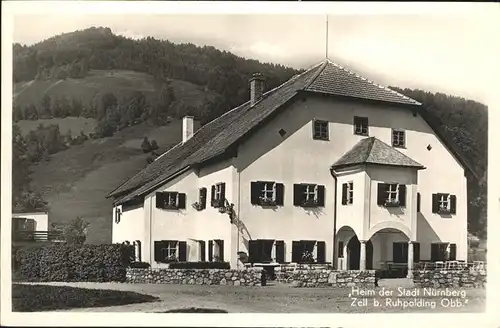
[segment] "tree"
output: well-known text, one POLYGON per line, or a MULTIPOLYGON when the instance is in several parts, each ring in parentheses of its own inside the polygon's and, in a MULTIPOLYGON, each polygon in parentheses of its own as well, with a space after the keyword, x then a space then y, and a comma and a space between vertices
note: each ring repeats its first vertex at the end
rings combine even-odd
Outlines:
POLYGON ((64 226, 62 230, 62 235, 67 244, 74 246, 79 246, 83 245, 85 241, 87 236, 88 230, 90 228, 90 224, 81 217, 77 215, 77 217, 64 226))
POLYGON ((148 139, 148 137, 144 137, 144 138, 141 145, 141 149, 142 149, 144 153, 148 153, 151 152, 152 148, 150 143, 148 139))
POLYGON ((153 152, 158 149, 159 149, 159 145, 158 147, 156 140, 152 140, 150 146, 150 147, 153 152))
POLYGON ((107 93, 102 96, 98 109, 97 107, 97 119, 100 120, 105 117, 106 117, 107 111, 110 107, 116 106, 118 103, 117 99, 114 95, 113 93, 107 93))

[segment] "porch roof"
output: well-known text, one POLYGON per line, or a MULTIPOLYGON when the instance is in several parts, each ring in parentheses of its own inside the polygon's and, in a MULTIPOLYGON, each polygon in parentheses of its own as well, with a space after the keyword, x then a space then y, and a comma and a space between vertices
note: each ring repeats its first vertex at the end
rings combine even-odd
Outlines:
POLYGON ((330 167, 333 169, 337 169, 350 166, 362 164, 373 164, 393 166, 410 167, 417 169, 424 169, 425 167, 411 158, 380 140, 374 137, 369 137, 363 139, 356 144, 330 167))

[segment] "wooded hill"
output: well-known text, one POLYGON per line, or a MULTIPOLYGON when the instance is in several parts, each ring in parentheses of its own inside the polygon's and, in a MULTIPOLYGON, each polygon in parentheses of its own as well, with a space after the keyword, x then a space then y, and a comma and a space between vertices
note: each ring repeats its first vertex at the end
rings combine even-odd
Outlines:
MULTIPOLYGON (((85 117, 97 120, 94 136, 81 136, 84 146, 95 141, 86 139, 101 138, 105 141, 118 131, 139 124, 136 130, 142 133, 188 114, 194 115, 203 124, 248 100, 248 80, 254 72, 262 72, 267 77, 267 89, 274 88, 299 72, 281 65, 267 64, 242 58, 209 46, 199 47, 192 44, 178 44, 149 37, 141 40, 134 40, 113 34, 110 29, 100 27, 59 35, 30 46, 14 44, 14 104, 13 113, 14 121, 74 117, 85 117)), ((481 235, 485 233, 486 211, 486 177, 487 111, 484 105, 473 101, 441 94, 434 94, 418 90, 393 88, 425 104, 447 137, 455 142, 480 174, 479 182, 470 178, 469 203, 470 230, 481 235)), ((19 130, 15 129, 14 148, 14 200, 18 210, 39 208, 45 203, 29 188, 28 169, 41 160, 49 160, 43 166, 52 166, 52 155, 60 151, 71 154, 59 135, 66 133, 53 126, 38 129, 28 137, 23 137, 19 130)), ((131 168, 131 172, 141 169, 144 164, 135 161, 136 168, 131 168)), ((130 153, 117 156, 123 162, 130 153)), ((67 184, 74 184, 69 174, 67 184)))

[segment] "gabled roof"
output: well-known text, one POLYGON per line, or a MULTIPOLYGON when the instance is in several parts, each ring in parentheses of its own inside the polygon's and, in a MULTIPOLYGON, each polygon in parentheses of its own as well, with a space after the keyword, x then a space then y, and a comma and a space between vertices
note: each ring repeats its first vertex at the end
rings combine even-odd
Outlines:
MULTIPOLYGON (((289 102, 294 100, 299 93, 304 92, 333 95, 420 107, 420 103, 399 93, 378 85, 326 59, 303 73, 295 76, 280 86, 264 94, 262 99, 253 106, 246 102, 200 128, 186 143, 180 143, 159 157, 144 169, 109 193, 107 197, 114 197, 116 204, 124 203, 143 195, 172 178, 183 171, 224 154, 234 145, 265 122, 280 108, 289 102)), ((464 158, 457 156, 460 160, 464 158)))
POLYGON ((337 169, 350 166, 362 164, 373 164, 393 166, 410 167, 423 170, 424 166, 380 140, 374 137, 369 137, 361 140, 356 144, 330 167, 333 169, 337 169))

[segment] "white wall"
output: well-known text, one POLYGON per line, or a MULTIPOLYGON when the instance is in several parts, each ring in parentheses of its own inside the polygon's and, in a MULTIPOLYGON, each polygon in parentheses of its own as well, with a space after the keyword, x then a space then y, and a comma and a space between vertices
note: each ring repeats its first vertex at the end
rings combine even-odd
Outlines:
POLYGON ((133 244, 133 242, 139 240, 141 243, 141 259, 144 259, 145 253, 144 247, 145 243, 144 214, 144 209, 142 203, 141 205, 129 206, 125 205, 125 206, 120 205, 113 208, 113 217, 112 240, 113 243, 121 243, 127 241, 133 244), (122 212, 119 223, 116 223, 115 218, 115 214, 118 207, 122 212))
POLYGON ((385 220, 399 222, 417 232, 411 238, 421 242, 421 258, 430 257, 430 246, 425 246, 424 242, 447 241, 457 243, 457 257, 465 260, 467 251, 466 236, 467 216, 466 182, 463 169, 435 135, 431 129, 419 115, 414 116, 411 110, 390 105, 378 105, 328 98, 310 97, 305 101, 297 101, 239 146, 237 158, 195 172, 191 171, 180 176, 158 190, 183 192, 187 194, 186 210, 172 211, 156 209, 154 191, 145 198, 143 222, 146 242, 152 246, 144 254, 149 257, 154 240, 168 239, 185 240, 191 238, 204 240, 225 239, 225 259, 230 255, 233 263, 235 249, 248 252, 246 239, 273 239, 285 241, 286 260, 291 261, 291 240, 310 239, 321 240, 327 243, 326 261, 333 260, 334 181, 328 168, 365 136, 353 135, 353 116, 369 117, 369 134, 391 145, 392 128, 406 129, 406 149, 397 149, 427 167, 416 175, 407 171, 370 169, 367 173, 359 172, 345 179, 355 179, 355 205, 350 207, 341 207, 341 185, 344 177, 339 177, 338 189, 338 230, 345 224, 356 229, 359 238, 368 237, 376 231, 369 230, 385 220), (406 212, 398 216, 376 207, 376 182, 386 180, 395 178, 408 183, 406 212), (274 209, 262 208, 250 203, 250 182, 263 180, 282 182, 285 186, 285 206, 274 209), (240 243, 236 242, 234 227, 229 224, 229 218, 210 206, 210 186, 218 182, 226 182, 226 198, 235 204, 235 208, 246 229, 246 233, 240 232, 240 243), (309 183, 325 185, 325 207, 316 209, 309 209, 293 206, 293 183, 309 183), (452 193, 457 196, 457 214, 448 219, 431 213, 432 193, 452 193), (312 139, 312 119, 329 120, 330 140, 326 141, 312 139), (199 187, 207 187, 207 209, 199 212, 192 208, 191 204, 198 199, 199 187), (412 221, 410 212, 415 205, 417 188, 421 196, 421 211, 412 221), (364 185, 365 194, 371 192, 370 206, 358 185, 364 185), (282 128, 287 132, 283 137, 277 132, 282 128), (364 199, 363 204, 358 204, 358 199, 364 199), (427 151, 428 144, 433 148, 427 151), (368 219, 368 224, 361 220, 368 219))
POLYGON ((22 218, 31 219, 35 221, 35 231, 47 231, 49 230, 48 221, 48 213, 44 212, 34 212, 32 213, 16 213, 12 214, 13 219, 14 218, 22 218))
MULTIPOLYGON (((466 229, 467 225, 466 208, 466 182, 463 168, 438 139, 432 130, 418 114, 414 116, 412 110, 388 105, 377 105, 328 98, 310 97, 305 101, 296 102, 267 124, 240 146, 234 163, 240 174, 240 218, 245 224, 253 239, 264 238, 282 239, 291 246, 291 240, 306 239, 323 240, 327 242, 327 260, 332 258, 333 211, 334 207, 333 195, 334 187, 329 168, 332 164, 364 137, 353 134, 353 116, 369 117, 369 133, 391 146, 392 128, 406 129, 406 149, 397 149, 428 168, 418 172, 418 188, 413 188, 417 178, 409 173, 400 173, 400 178, 411 184, 407 192, 407 211, 416 204, 416 191, 421 193, 421 214, 418 219, 413 220, 414 230, 420 229, 415 238, 421 242, 430 237, 424 237, 428 232, 422 224, 416 224, 424 219, 440 239, 457 243, 457 258, 466 256, 466 229), (259 180, 277 181, 285 184, 285 205, 275 210, 264 209, 250 204, 250 182, 259 180), (325 207, 315 211, 309 211, 293 206, 293 183, 315 183, 325 185, 325 207), (450 219, 445 219, 431 213, 431 195, 439 191, 457 195, 457 214, 450 219), (312 119, 329 120, 330 141, 312 140, 312 119), (278 132, 282 128, 287 132, 283 138, 278 132), (433 148, 427 151, 428 144, 433 148)), ((347 218, 349 210, 340 206, 338 230, 348 220, 351 226, 360 226, 359 208, 353 207, 351 217, 347 218)), ((371 225, 384 219, 382 209, 372 207, 369 212, 371 225)), ((369 172, 376 181, 383 181, 387 176, 374 169, 369 172)), ((408 212, 398 218, 403 225, 410 226, 408 212)), ((372 192, 371 203, 376 204, 375 184, 370 187, 372 192)), ((396 216, 385 213, 385 220, 396 220, 396 216)), ((427 247, 421 247, 421 258, 425 257, 427 247)), ((337 193, 340 205, 341 189, 337 193)), ((287 247, 287 261, 290 255, 288 251, 291 247, 287 247)), ((365 175, 367 181, 373 178, 365 175)), ((375 231, 364 231, 369 234, 375 231)))

